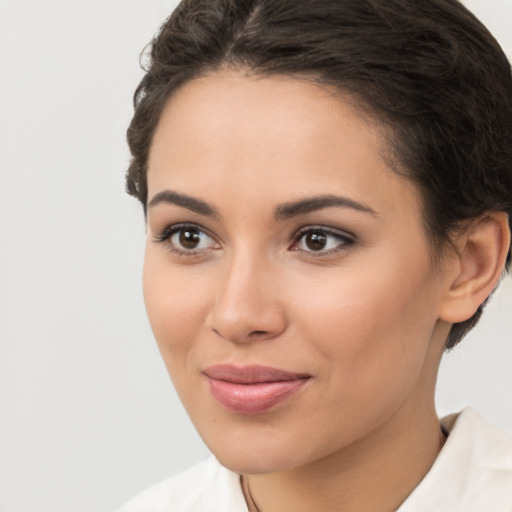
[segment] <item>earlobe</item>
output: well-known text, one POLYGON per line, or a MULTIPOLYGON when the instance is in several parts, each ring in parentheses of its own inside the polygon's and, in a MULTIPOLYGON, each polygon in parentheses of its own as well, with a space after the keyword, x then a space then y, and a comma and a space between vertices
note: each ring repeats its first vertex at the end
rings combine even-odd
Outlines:
POLYGON ((456 277, 451 281, 443 302, 440 314, 441 319, 451 323, 463 322, 471 317, 490 294, 496 286, 502 273, 511 242, 508 221, 508 215, 504 212, 489 212, 472 222, 462 236, 455 241, 458 251, 458 271, 456 277))

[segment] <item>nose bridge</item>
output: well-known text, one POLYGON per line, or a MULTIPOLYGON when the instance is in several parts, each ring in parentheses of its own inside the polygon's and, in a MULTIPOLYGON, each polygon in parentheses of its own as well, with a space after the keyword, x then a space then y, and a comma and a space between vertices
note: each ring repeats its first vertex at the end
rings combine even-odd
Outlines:
POLYGON ((277 336, 285 327, 285 316, 279 301, 278 284, 275 279, 275 269, 270 258, 266 257, 262 251, 251 250, 249 246, 241 246, 226 257, 224 268, 217 285, 215 301, 210 321, 211 327, 219 336, 234 342, 243 342, 256 338, 267 338, 277 336))

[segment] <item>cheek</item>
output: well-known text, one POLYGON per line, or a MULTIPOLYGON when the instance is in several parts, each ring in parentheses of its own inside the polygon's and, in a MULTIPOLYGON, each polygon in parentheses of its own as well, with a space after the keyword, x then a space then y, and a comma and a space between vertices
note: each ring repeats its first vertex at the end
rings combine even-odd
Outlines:
POLYGON ((192 268, 175 268, 159 254, 154 254, 148 250, 145 257, 143 279, 144 299, 149 320, 156 340, 165 362, 169 366, 173 361, 168 357, 177 358, 184 357, 191 347, 191 345, 203 323, 207 306, 209 288, 204 281, 198 281, 192 274, 196 271, 192 268))
POLYGON ((418 310, 422 309, 420 302, 410 293, 406 293, 391 286, 387 279, 375 280, 360 279, 356 282, 346 279, 337 286, 327 285, 323 289, 329 293, 311 294, 307 299, 303 298, 300 330, 304 336, 305 348, 316 365, 316 374, 321 394, 313 396, 311 422, 319 422, 310 429, 325 429, 325 421, 337 426, 338 432, 320 442, 326 443, 325 450, 333 448, 329 443, 347 442, 365 434, 384 422, 414 393, 420 382, 430 338, 430 323, 420 320, 418 310))
POLYGON ((429 289, 431 279, 426 272, 407 272, 407 268, 388 266, 385 272, 379 268, 377 272, 370 272, 368 267, 363 270, 352 269, 344 275, 324 280, 319 286, 309 288, 312 292, 301 296, 297 305, 300 311, 301 324, 299 328, 332 371, 328 376, 341 389, 366 389, 371 393, 380 393, 384 381, 388 392, 393 386, 400 387, 413 382, 421 370, 435 322, 435 315, 427 313, 433 311, 432 296, 429 289), (403 279, 404 272, 408 277, 407 281, 403 279))

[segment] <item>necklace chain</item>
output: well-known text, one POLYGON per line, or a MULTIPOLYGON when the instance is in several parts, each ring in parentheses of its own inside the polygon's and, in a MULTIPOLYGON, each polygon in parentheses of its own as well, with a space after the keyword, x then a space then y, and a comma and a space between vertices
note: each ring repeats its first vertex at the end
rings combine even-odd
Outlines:
POLYGON ((256 505, 250 491, 248 479, 243 475, 241 475, 241 479, 242 489, 245 500, 248 507, 248 512, 261 512, 256 505))

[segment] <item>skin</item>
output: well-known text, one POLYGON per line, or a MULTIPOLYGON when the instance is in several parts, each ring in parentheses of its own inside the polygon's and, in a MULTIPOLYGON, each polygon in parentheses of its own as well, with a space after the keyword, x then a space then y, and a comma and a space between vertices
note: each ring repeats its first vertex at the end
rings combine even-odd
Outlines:
POLYGON ((187 83, 169 99, 154 136, 148 167, 149 200, 144 278, 145 301, 150 322, 170 376, 199 434, 224 466, 247 476, 253 498, 262 512, 371 510, 376 512, 395 510, 428 472, 443 443, 434 405, 435 380, 450 322, 471 314, 478 303, 456 312, 453 285, 478 268, 478 264, 464 266, 454 252, 446 254, 433 270, 428 241, 422 225, 421 201, 414 186, 389 168, 385 158, 385 140, 378 126, 357 113, 348 101, 313 82, 280 76, 262 77, 224 70, 187 83), (251 416, 229 412, 213 399, 203 369, 220 362, 238 365, 259 364, 312 376, 304 388, 269 411, 251 416), (373 212, 337 205, 276 219, 277 206, 326 193, 351 199, 373 212), (196 249, 180 246, 180 232, 168 238, 170 225, 188 223, 205 233, 196 249), (153 198, 170 190, 208 203, 218 213, 191 211, 188 205, 153 198), (324 230, 329 250, 312 250, 299 230, 312 227, 324 230))

